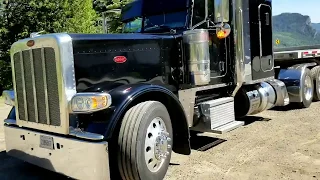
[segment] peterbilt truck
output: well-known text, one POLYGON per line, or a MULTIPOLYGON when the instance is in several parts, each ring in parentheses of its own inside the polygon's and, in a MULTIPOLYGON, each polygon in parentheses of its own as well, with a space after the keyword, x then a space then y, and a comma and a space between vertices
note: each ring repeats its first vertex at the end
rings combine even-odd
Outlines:
POLYGON ((319 47, 306 47, 274 49, 272 27, 272 0, 136 0, 123 7, 121 17, 125 31, 118 34, 74 34, 68 33, 34 34, 13 44, 10 50, 14 88, 3 93, 6 98, 6 104, 11 105, 12 109, 4 123, 6 150, 8 155, 76 179, 133 179, 152 180, 165 178, 172 152, 187 155, 191 154, 190 141, 190 132, 208 132, 220 134, 228 132, 244 125, 242 117, 256 114, 269 109, 291 104, 301 108, 308 108, 312 102, 320 100, 319 47))

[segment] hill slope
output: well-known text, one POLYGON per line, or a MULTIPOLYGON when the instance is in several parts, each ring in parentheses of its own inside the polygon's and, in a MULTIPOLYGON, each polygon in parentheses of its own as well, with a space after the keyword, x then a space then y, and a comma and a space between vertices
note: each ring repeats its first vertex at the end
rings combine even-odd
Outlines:
POLYGON ((320 32, 320 23, 312 23, 312 27, 318 31, 316 32, 320 32))
POLYGON ((311 45, 320 44, 320 37, 315 28, 315 27, 319 27, 320 29, 320 24, 312 24, 309 16, 305 16, 298 13, 284 13, 273 17, 273 23, 274 41, 274 43, 277 38, 278 39, 282 42, 278 45, 275 44, 275 48, 280 47, 289 47, 298 46, 311 45))

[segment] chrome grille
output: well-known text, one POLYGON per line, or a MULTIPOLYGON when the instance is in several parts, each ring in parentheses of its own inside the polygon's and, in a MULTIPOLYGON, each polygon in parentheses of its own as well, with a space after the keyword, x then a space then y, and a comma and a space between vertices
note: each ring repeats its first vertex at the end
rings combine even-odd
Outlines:
POLYGON ((13 55, 13 59, 15 70, 15 79, 19 120, 55 126, 60 126, 61 124, 58 85, 55 50, 52 48, 46 47, 44 48, 39 48, 17 52, 13 55))

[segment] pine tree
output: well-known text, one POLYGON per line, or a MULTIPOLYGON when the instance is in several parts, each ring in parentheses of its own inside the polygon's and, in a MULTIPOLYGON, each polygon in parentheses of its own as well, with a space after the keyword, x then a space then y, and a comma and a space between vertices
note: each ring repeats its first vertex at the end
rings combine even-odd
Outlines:
POLYGON ((92 0, 66 0, 67 7, 66 5, 65 7, 67 16, 72 18, 67 19, 65 31, 67 32, 88 33, 97 33, 98 31, 97 27, 95 26, 98 16, 93 8, 93 5, 92 0))

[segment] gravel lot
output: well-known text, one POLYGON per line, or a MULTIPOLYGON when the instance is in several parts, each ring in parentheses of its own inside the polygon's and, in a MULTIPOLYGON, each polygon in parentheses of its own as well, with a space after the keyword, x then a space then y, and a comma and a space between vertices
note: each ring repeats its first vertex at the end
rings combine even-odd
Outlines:
MULTIPOLYGON (((320 179, 320 116, 319 118, 320 103, 313 103, 309 109, 299 110, 276 111, 272 110, 259 114, 258 116, 246 118, 246 125, 224 135, 215 135, 206 133, 193 137, 192 146, 192 155, 186 156, 173 154, 173 158, 166 179, 169 180, 181 179, 185 180, 198 179, 204 180, 209 179, 270 179, 320 179), (198 151, 199 147, 211 142, 218 140, 218 138, 226 141, 205 151, 198 151)), ((64 177, 56 174, 7 156, 4 151, 5 147, 4 141, 3 126, 0 122, 0 175, 1 179, 49 179, 67 179, 64 177)), ((0 119, 4 119, 9 110, 8 107, 0 106, 0 119)))

